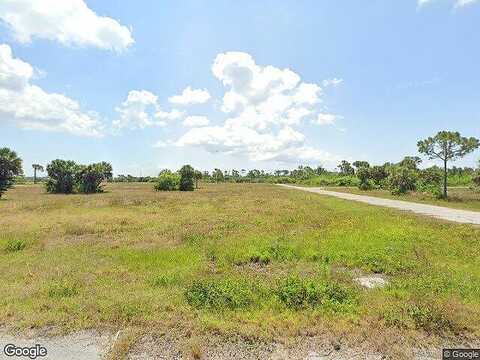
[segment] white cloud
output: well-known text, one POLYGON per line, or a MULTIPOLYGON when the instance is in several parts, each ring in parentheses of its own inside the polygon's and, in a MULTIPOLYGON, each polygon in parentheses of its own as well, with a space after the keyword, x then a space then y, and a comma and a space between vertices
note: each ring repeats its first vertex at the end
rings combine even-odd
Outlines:
POLYGON ((322 89, 318 85, 301 82, 300 76, 289 69, 281 69, 271 66, 258 66, 249 54, 237 52, 230 52, 217 56, 212 68, 213 74, 223 83, 227 90, 223 98, 222 110, 231 116, 226 122, 231 123, 238 123, 259 130, 265 130, 274 125, 289 125, 296 123, 310 112, 311 107, 321 102, 322 89))
POLYGON ((305 140, 305 136, 301 133, 289 127, 283 128, 276 133, 260 133, 248 127, 214 126, 212 127, 200 127, 191 129, 176 142, 176 146, 200 146, 213 153, 220 152, 233 155, 240 154, 246 154, 251 160, 258 161, 300 162, 304 161, 309 162, 327 161, 336 162, 340 158, 327 152, 304 145, 305 140))
POLYGON ((434 0, 418 0, 417 5, 418 3, 419 8, 420 7, 432 2, 432 1, 436 1, 434 0))
POLYGON ((113 50, 119 52, 124 50, 134 43, 131 32, 128 28, 111 18, 98 15, 87 6, 83 0, 1 0, 0 5, 0 18, 11 30, 15 39, 20 42, 27 43, 36 38, 54 40, 66 45, 93 46, 103 49, 113 50))
POLYGON ((150 92, 145 90, 131 90, 128 94, 127 98, 116 110, 119 114, 119 119, 113 121, 113 127, 118 129, 125 128, 135 129, 136 128, 143 128, 154 125, 151 114, 157 109, 157 96, 150 92))
POLYGON ((317 117, 313 122, 316 124, 321 125, 331 125, 335 123, 338 120, 339 116, 334 114, 326 113, 319 113, 317 117))
POLYGON ((185 112, 175 109, 174 109, 169 112, 160 110, 155 113, 155 117, 160 120, 163 121, 172 121, 180 119, 185 115, 185 112))
POLYGON ((162 111, 158 103, 158 97, 152 93, 146 90, 131 90, 128 94, 126 100, 121 105, 116 108, 119 118, 113 121, 112 124, 115 129, 123 129, 121 128, 135 129, 139 128, 141 129, 152 126, 164 126, 168 125, 168 122, 182 118, 185 113, 174 108, 170 112, 162 111))
POLYGON ((175 142, 176 146, 199 146, 213 153, 222 152, 228 154, 243 154, 256 161, 307 162, 326 162, 339 160, 335 156, 307 145, 305 135, 292 127, 301 124, 306 117, 315 116, 318 112, 317 106, 322 102, 322 88, 317 84, 302 82, 299 75, 288 69, 280 69, 273 66, 258 66, 249 54, 238 52, 229 52, 217 56, 212 67, 213 74, 226 88, 221 108, 227 115, 223 125, 196 127, 189 130, 175 142))
POLYGON ((208 118, 204 116, 189 116, 183 121, 183 125, 187 127, 195 127, 208 126, 209 124, 210 123, 208 118))
POLYGON ((456 0, 456 2, 455 6, 458 7, 462 7, 466 6, 471 5, 477 2, 479 0, 456 0))
MULTIPOLYGON (((477 0, 455 0, 454 2, 454 6, 457 8, 459 8, 474 4, 475 3, 479 1, 477 0)), ((434 2, 437 0, 418 0, 417 5, 418 3, 418 7, 421 7, 434 2)))
POLYGON ((189 86, 184 89, 181 95, 173 96, 169 98, 169 102, 176 105, 187 105, 202 104, 207 102, 211 97, 209 93, 206 89, 193 89, 189 86))
POLYGON ((327 79, 322 82, 322 83, 324 87, 328 87, 330 86, 335 87, 343 83, 343 79, 333 78, 331 79, 327 79))
POLYGON ((35 73, 31 65, 19 59, 14 58, 10 47, 5 44, 0 44, 0 121, 13 121, 20 127, 26 129, 34 129, 52 131, 66 132, 82 136, 91 136, 98 137, 102 136, 102 124, 95 112, 83 112, 78 102, 69 98, 64 95, 55 93, 48 93, 41 88, 30 83, 35 73))

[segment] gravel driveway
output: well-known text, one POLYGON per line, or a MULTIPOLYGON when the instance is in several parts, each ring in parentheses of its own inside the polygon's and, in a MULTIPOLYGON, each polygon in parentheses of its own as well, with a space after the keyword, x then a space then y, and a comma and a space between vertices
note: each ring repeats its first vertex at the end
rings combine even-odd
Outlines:
POLYGON ((286 188, 300 190, 339 198, 347 200, 351 200, 379 206, 393 208, 406 211, 410 211, 419 214, 441 219, 460 223, 464 223, 480 225, 480 212, 454 209, 431 205, 410 202, 397 200, 386 199, 375 197, 337 192, 325 190, 321 188, 311 187, 302 187, 282 184, 281 186, 286 188))

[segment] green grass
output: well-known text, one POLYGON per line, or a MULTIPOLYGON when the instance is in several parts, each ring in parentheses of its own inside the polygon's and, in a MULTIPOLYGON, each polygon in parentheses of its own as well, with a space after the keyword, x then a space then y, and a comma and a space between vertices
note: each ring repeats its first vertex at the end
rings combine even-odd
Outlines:
POLYGON ((90 328, 134 327, 150 331, 209 334, 213 333, 267 339, 305 334, 325 334, 325 329, 337 334, 372 334, 388 342, 393 333, 400 337, 445 336, 476 336, 480 329, 480 229, 472 226, 453 224, 394 211, 264 184, 209 184, 194 192, 154 192, 151 184, 108 184, 105 194, 85 195, 46 195, 41 186, 25 185, 9 191, 0 203, 0 324, 20 328, 55 326, 66 331, 90 328), (366 291, 358 286, 354 280, 357 275, 381 272, 391 283, 386 288, 366 291))
POLYGON ((384 198, 422 203, 452 208, 476 211, 480 211, 480 190, 476 190, 466 187, 455 187, 449 188, 449 195, 448 199, 437 199, 433 197, 433 195, 426 193, 413 192, 403 195, 392 195, 390 191, 386 190, 361 190, 356 187, 328 187, 327 190, 351 193, 355 194, 379 197, 384 198))

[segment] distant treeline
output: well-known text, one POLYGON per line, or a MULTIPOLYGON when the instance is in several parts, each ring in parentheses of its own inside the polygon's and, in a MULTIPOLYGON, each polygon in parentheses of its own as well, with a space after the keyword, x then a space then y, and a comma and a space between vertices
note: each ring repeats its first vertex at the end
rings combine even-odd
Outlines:
MULTIPOLYGON (((341 169, 340 167, 338 171, 329 171, 322 167, 299 166, 296 170, 278 170, 270 171, 254 169, 249 171, 243 170, 227 170, 215 169, 211 172, 207 171, 202 171, 201 182, 213 183, 222 182, 245 183, 294 183, 310 185, 331 186, 358 186, 360 181, 356 175, 358 169, 346 161, 352 168, 341 169)), ((467 186, 472 184, 472 179, 478 171, 471 167, 453 167, 448 170, 448 182, 450 186, 467 186)), ((111 181, 120 183, 147 182, 156 182, 159 177, 147 176, 117 175, 111 181)), ((397 164, 386 163, 378 167, 384 169, 388 169, 405 162, 401 162, 397 164)), ((370 165, 366 162, 361 162, 364 164, 370 165)), ((371 168, 378 168, 377 165, 371 168)))
MULTIPOLYGON (((166 169, 161 171, 157 177, 138 177, 127 175, 112 176, 112 167, 110 163, 103 162, 84 165, 60 159, 54 160, 46 166, 47 178, 45 184, 48 193, 97 193, 103 191, 103 182, 155 182, 154 189, 158 191, 192 191, 197 188, 199 181, 215 183, 227 182, 246 183, 265 183, 286 184, 291 183, 322 186, 358 186, 361 190, 386 189, 395 194, 402 194, 412 191, 430 192, 436 197, 448 198, 448 186, 468 186, 477 191, 480 187, 480 161, 478 170, 468 167, 448 167, 449 163, 462 158, 480 148, 480 139, 464 137, 458 132, 439 131, 435 136, 417 142, 418 152, 431 160, 442 161, 443 167, 421 168, 422 160, 419 156, 408 156, 398 163, 386 163, 382 165, 371 165, 366 161, 355 161, 351 163, 346 160, 341 161, 336 171, 329 171, 323 167, 300 166, 293 170, 282 169, 273 171, 236 169, 228 170, 215 169, 211 172, 195 170, 191 165, 185 165, 176 172, 166 169)), ((0 148, 0 196, 15 184, 26 182, 23 171, 21 158, 9 148, 0 148)), ((38 179, 37 174, 46 171, 41 164, 32 164, 34 171, 34 183, 38 179)))

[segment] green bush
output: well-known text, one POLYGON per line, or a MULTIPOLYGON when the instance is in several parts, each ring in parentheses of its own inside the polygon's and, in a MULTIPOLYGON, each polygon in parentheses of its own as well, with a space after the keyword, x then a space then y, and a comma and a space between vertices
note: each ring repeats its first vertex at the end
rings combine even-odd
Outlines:
POLYGON ((77 164, 73 161, 69 161, 57 159, 47 165, 47 173, 49 178, 46 183, 47 192, 52 193, 58 193, 69 194, 74 191, 75 179, 75 174, 77 170, 77 164))
POLYGON ((423 192, 430 193, 436 198, 442 198, 443 196, 442 184, 443 180, 443 173, 441 169, 435 166, 424 170, 419 171, 418 179, 417 184, 417 190, 423 192))
POLYGON ((22 161, 15 152, 7 148, 0 148, 0 196, 15 184, 15 179, 21 175, 23 175, 22 165, 22 161))
POLYGON ((92 193, 96 193, 103 192, 103 187, 102 189, 101 183, 112 178, 112 167, 109 163, 101 162, 102 163, 97 163, 86 166, 81 165, 77 166, 77 170, 75 174, 75 178, 76 188, 78 192, 87 194, 92 193))
POLYGON ((465 310, 462 305, 453 301, 449 302, 443 302, 438 299, 430 299, 426 298, 418 299, 414 298, 403 304, 389 307, 384 311, 383 317, 387 326, 391 326, 403 329, 420 329, 429 333, 441 334, 448 333, 460 333, 466 330, 469 324, 465 322, 461 315, 465 310))
POLYGON ((386 167, 384 166, 374 166, 369 169, 370 177, 371 180, 377 188, 384 188, 386 184, 385 184, 387 177, 388 179, 389 174, 386 167))
POLYGON ((480 187, 480 170, 473 178, 472 180, 475 186, 480 187))
POLYGON ((95 193, 102 192, 101 183, 112 178, 112 166, 106 162, 96 163, 88 165, 79 165, 72 161, 57 159, 47 165, 47 172, 49 178, 46 183, 47 192, 52 193, 72 194, 75 191, 82 193, 95 193))
POLYGON ((334 309, 338 306, 353 303, 354 296, 351 290, 344 286, 335 282, 317 282, 312 280, 302 279, 296 276, 290 276, 279 284, 277 291, 277 295, 281 302, 290 308, 297 310, 303 309, 309 307, 316 307, 321 306, 334 309))
POLYGON ((356 174, 360 182, 358 187, 362 190, 369 190, 373 188, 373 185, 370 179, 371 179, 371 169, 367 167, 361 167, 357 170, 356 174))
POLYGON ((180 175, 174 174, 170 172, 165 172, 160 175, 154 187, 155 191, 172 191, 179 190, 180 179, 180 175))
POLYGON ((354 186, 358 186, 359 182, 358 178, 355 176, 347 176, 341 175, 334 173, 324 174, 317 176, 304 180, 299 180, 295 182, 306 185, 319 186, 348 186, 352 187, 354 186))
POLYGON ((220 310, 233 310, 249 306, 253 300, 253 293, 251 287, 243 280, 233 279, 227 278, 229 279, 215 280, 200 280, 194 281, 192 285, 186 290, 185 297, 189 305, 198 308, 206 308, 220 310))
POLYGON ((390 174, 388 178, 388 185, 390 190, 392 194, 396 195, 405 194, 411 191, 416 190, 416 186, 417 176, 416 171, 406 167, 393 167, 390 174))
POLYGON ((184 165, 179 171, 180 177, 179 190, 182 191, 192 191, 194 190, 194 186, 195 172, 192 166, 188 165, 184 165))
MULTIPOLYGON (((269 178, 268 177, 267 182, 271 182, 277 184, 292 184, 296 183, 296 180, 293 178, 285 176, 281 176, 279 177, 275 177, 269 178)), ((239 182, 238 180, 237 182, 239 182)))

